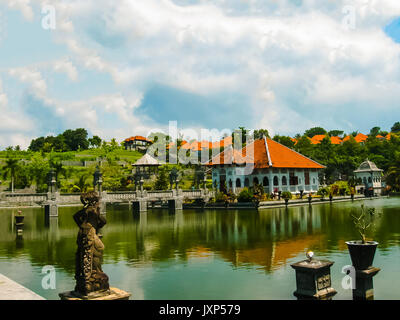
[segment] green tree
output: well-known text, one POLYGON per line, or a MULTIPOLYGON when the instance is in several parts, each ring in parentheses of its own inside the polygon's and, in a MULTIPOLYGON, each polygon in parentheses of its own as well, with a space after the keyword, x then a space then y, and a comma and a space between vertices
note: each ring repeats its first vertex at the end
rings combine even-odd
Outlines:
POLYGON ((395 122, 391 129, 391 132, 397 133, 400 132, 400 122, 396 122, 396 124, 395 122))
POLYGON ((373 127, 370 131, 370 136, 376 137, 379 133, 381 128, 376 126, 377 127, 373 127))
POLYGON ((88 149, 89 145, 89 143, 87 139, 88 134, 86 129, 80 128, 79 128, 75 130, 67 129, 62 135, 64 136, 65 142, 69 150, 74 151, 80 150, 84 150, 88 149))
POLYGON ((315 136, 316 135, 323 135, 327 134, 327 132, 324 128, 320 127, 314 127, 305 131, 304 135, 309 137, 311 138, 315 136))
POLYGON ((159 170, 157 178, 154 186, 156 190, 167 190, 169 185, 169 180, 167 174, 167 168, 165 167, 160 167, 159 170))
POLYGON ((4 167, 3 165, 2 171, 3 169, 3 178, 7 180, 9 176, 11 178, 10 187, 12 193, 14 193, 14 184, 16 173, 19 167, 19 160, 15 158, 11 157, 9 157, 6 159, 6 163, 4 167))
POLYGON ((291 137, 287 136, 283 136, 275 135, 273 138, 273 140, 278 142, 290 148, 294 148, 295 144, 291 137))
POLYGON ((37 153, 35 154, 34 154, 29 165, 28 164, 30 174, 33 181, 35 181, 36 185, 36 191, 39 192, 43 192, 47 191, 47 177, 50 170, 50 166, 48 161, 38 153, 37 153))
POLYGON ((268 138, 270 137, 269 134, 269 133, 267 129, 257 129, 259 130, 254 130, 253 134, 254 138, 254 140, 262 139, 264 136, 268 138))
POLYGON ((93 137, 88 139, 88 141, 90 145, 91 146, 95 148, 100 148, 101 146, 102 140, 99 136, 95 135, 93 137))
POLYGON ((344 132, 345 131, 339 130, 332 130, 328 132, 328 135, 332 137, 334 137, 339 136, 339 137, 343 136, 344 132))

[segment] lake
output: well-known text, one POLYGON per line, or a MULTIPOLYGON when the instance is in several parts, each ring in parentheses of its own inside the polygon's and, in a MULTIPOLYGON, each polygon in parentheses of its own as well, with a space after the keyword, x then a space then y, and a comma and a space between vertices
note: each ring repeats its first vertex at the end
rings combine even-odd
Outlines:
MULTIPOLYGON (((133 214, 128 205, 107 206, 107 224, 102 230, 105 247, 103 269, 110 278, 110 285, 132 292, 132 299, 279 299, 292 300, 295 287, 295 273, 289 264, 305 259, 306 250, 313 250, 317 259, 328 259, 335 262, 331 269, 332 285, 339 293, 333 299, 352 299, 352 292, 342 288, 341 281, 345 275, 341 272, 343 267, 351 264, 345 241, 359 239, 358 233, 353 224, 351 214, 360 208, 362 203, 377 210, 376 221, 368 236, 379 242, 373 265, 382 269, 374 279, 375 299, 400 299, 400 197, 349 202, 260 210, 185 210, 174 214, 162 209, 156 209, 140 214, 133 214)), ((23 239, 17 239, 13 219, 17 209, 0 209, 0 272, 10 278, 48 299, 59 299, 58 293, 74 289, 74 263, 78 228, 71 217, 80 207, 61 207, 58 217, 46 224, 43 208, 21 208, 25 216, 23 239), (41 284, 43 276, 42 269, 46 265, 55 266, 57 289, 43 289, 41 284)))

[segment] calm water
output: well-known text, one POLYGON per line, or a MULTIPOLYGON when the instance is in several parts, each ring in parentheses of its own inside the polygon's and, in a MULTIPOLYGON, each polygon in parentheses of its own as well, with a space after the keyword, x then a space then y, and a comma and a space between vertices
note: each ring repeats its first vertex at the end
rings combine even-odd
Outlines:
MULTIPOLYGON (((351 264, 345 241, 359 238, 353 227, 350 215, 355 208, 359 208, 362 202, 358 201, 353 203, 324 204, 284 209, 268 209, 257 212, 253 210, 234 211, 230 210, 185 211, 174 214, 161 210, 150 211, 146 214, 132 214, 127 205, 107 207, 107 225, 102 229, 105 251, 103 268, 110 278, 110 284, 134 293, 132 299, 294 299, 292 294, 295 289, 295 274, 290 264, 304 259, 306 250, 311 249, 318 258, 336 261, 332 268, 332 285, 338 292, 334 299, 351 299, 351 291, 341 289, 342 267, 351 264)), ((43 209, 26 208, 21 211, 26 215, 23 240, 16 240, 12 217, 16 210, 0 210, 0 272, 48 299, 58 299, 58 293, 73 289, 75 242, 78 230, 71 217, 79 208, 60 208, 59 216, 46 227, 43 209), (57 290, 44 290, 41 286, 42 276, 41 271, 44 265, 53 265, 56 269, 57 290)), ((383 269, 374 279, 375 299, 400 299, 400 198, 365 200, 366 205, 376 207, 380 214, 370 234, 379 244, 373 265, 383 269)))

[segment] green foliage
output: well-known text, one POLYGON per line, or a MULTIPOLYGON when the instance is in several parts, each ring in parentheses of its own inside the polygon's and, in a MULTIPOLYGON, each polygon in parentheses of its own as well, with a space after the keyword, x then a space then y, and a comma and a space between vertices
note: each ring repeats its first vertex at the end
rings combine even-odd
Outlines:
POLYGON ((400 122, 396 122, 396 124, 395 122, 391 129, 391 132, 397 133, 400 132, 400 122))
POLYGON ((292 137, 287 136, 283 136, 275 135, 273 138, 273 140, 278 142, 281 143, 281 144, 293 149, 295 145, 295 142, 290 138, 292 137))
POLYGON ((243 189, 239 194, 237 198, 238 202, 251 202, 253 200, 254 196, 252 192, 247 188, 243 188, 243 189))
POLYGON ((330 194, 330 188, 328 187, 323 187, 319 189, 317 193, 317 195, 319 195, 323 197, 324 197, 329 194, 330 194))
POLYGON ((254 130, 253 134, 254 138, 254 140, 261 139, 265 136, 265 137, 269 138, 269 133, 267 129, 257 129, 259 130, 254 130))
POLYGON ((375 208, 365 208, 364 205, 361 205, 361 211, 359 215, 352 215, 355 226, 360 234, 362 243, 365 244, 366 242, 366 233, 372 224, 375 213, 375 208))
POLYGON ((314 127, 305 131, 304 135, 310 138, 314 137, 316 135, 323 135, 327 134, 327 131, 321 127, 314 127))
POLYGON ((284 199, 288 199, 288 200, 292 199, 292 193, 289 191, 284 191, 281 193, 281 197, 284 199))
POLYGON ((159 168, 159 170, 156 182, 155 183, 154 188, 157 190, 168 190, 169 186, 169 178, 167 174, 167 167, 163 166, 159 168))

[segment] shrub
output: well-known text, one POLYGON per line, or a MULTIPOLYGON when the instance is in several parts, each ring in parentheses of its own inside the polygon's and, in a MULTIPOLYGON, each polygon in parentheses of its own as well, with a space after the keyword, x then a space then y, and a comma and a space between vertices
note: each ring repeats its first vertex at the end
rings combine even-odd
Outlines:
POLYGON ((288 200, 292 199, 292 195, 291 192, 287 191, 283 191, 285 192, 282 192, 281 197, 284 199, 290 199, 288 200))
POLYGON ((238 202, 251 202, 253 199, 253 194, 248 188, 244 188, 239 194, 237 198, 238 202))

